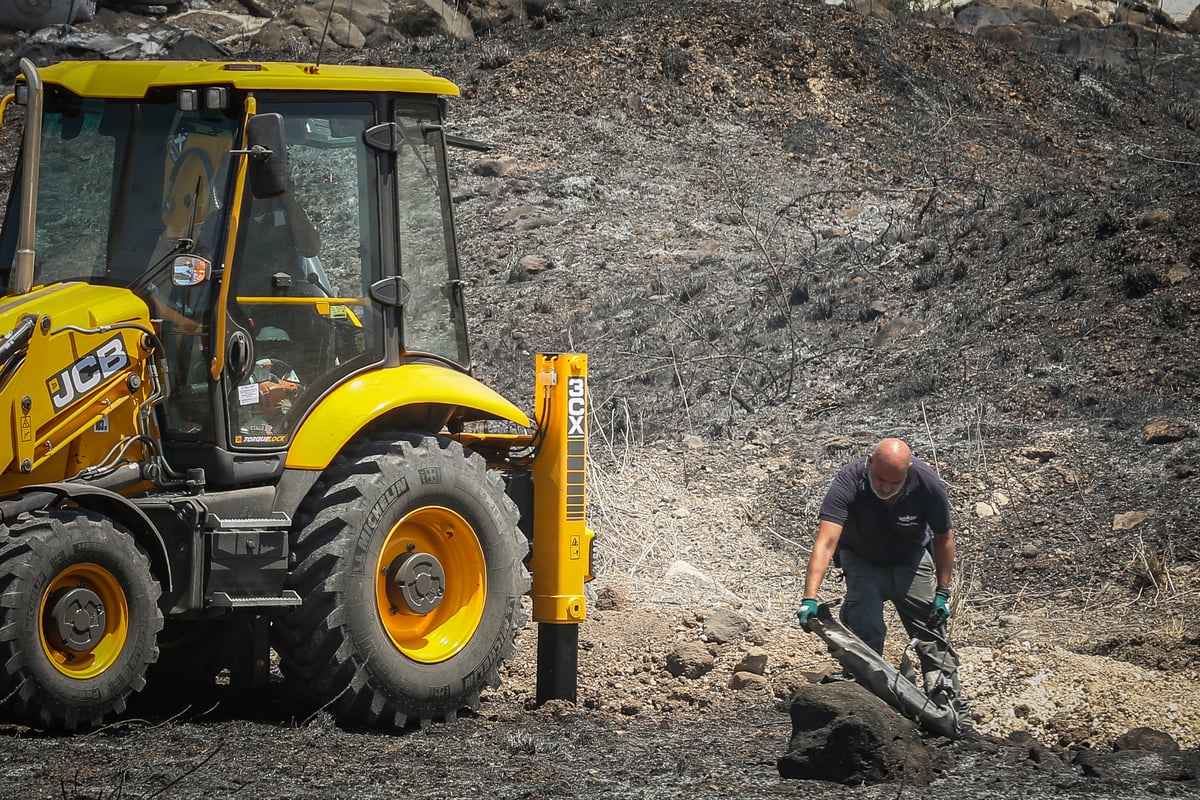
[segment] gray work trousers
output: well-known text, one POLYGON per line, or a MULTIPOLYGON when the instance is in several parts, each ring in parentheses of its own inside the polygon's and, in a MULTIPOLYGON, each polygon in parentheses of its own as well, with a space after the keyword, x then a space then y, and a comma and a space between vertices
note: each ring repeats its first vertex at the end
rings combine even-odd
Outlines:
POLYGON ((920 661, 925 692, 932 698, 942 695, 946 700, 957 701, 960 695, 957 656, 948 643, 945 621, 931 625, 935 608, 936 577, 932 556, 924 548, 907 563, 882 565, 867 561, 851 551, 843 549, 838 553, 847 588, 840 615, 842 622, 878 654, 883 653, 886 630, 884 619, 884 601, 892 601, 920 661))

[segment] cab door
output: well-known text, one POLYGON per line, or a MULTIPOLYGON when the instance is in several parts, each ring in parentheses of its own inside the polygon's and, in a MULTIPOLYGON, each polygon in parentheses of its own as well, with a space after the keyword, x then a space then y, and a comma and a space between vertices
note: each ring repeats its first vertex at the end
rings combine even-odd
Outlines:
POLYGON ((240 369, 228 368, 223 376, 229 441, 232 447, 268 448, 285 446, 306 414, 330 388, 354 374, 384 360, 383 316, 369 298, 368 288, 381 274, 377 193, 380 166, 375 152, 365 145, 363 134, 374 122, 374 106, 365 100, 299 104, 260 98, 257 113, 277 113, 282 117, 288 164, 285 191, 269 198, 246 191, 240 209, 235 253, 229 270, 230 292, 226 311, 229 337, 239 338, 247 353, 240 369))

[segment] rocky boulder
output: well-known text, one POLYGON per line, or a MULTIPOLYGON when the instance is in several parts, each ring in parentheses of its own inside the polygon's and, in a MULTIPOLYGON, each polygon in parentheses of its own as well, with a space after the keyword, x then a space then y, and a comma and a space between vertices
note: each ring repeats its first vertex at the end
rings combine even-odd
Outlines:
POLYGON ((786 753, 777 760, 780 777, 819 780, 849 785, 903 781, 907 784, 927 785, 934 777, 933 760, 916 726, 859 685, 849 682, 800 686, 790 705, 792 732, 786 753))
POLYGON ((704 620, 702 634, 705 641, 720 644, 736 643, 742 639, 751 626, 747 619, 728 608, 717 608, 704 620))
POLYGON ((688 641, 679 644, 666 656, 665 665, 667 670, 672 676, 693 679, 701 677, 712 671, 715 665, 714 653, 703 643, 695 641, 688 641))
POLYGON ((1122 750, 1110 753, 1083 751, 1076 756, 1075 762, 1084 776, 1106 782, 1137 785, 1146 785, 1152 783, 1181 785, 1191 787, 1200 787, 1200 750, 1192 749, 1184 751, 1122 750))

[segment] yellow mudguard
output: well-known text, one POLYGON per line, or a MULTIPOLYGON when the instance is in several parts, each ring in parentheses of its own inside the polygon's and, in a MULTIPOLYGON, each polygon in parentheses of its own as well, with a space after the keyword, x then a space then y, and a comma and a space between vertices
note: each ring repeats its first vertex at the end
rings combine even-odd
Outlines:
POLYGON ((288 468, 321 470, 325 468, 359 430, 393 410, 412 405, 435 405, 474 409, 480 419, 504 419, 526 427, 531 426, 528 416, 505 398, 469 375, 433 364, 408 364, 365 374, 334 389, 307 417, 296 434, 286 462, 288 468))

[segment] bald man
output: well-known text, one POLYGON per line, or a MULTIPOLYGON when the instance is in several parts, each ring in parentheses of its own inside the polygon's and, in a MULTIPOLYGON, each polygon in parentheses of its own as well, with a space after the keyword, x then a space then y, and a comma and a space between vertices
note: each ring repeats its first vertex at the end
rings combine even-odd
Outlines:
POLYGON ((879 654, 883 653, 886 630, 883 613, 885 600, 893 603, 919 657, 927 694, 936 701, 958 703, 957 658, 947 641, 946 626, 955 552, 948 497, 944 484, 928 464, 912 456, 909 446, 899 438, 882 439, 870 454, 845 465, 833 480, 820 509, 818 531, 807 568, 804 595, 798 615, 802 625, 817 613, 817 595, 829 565, 836 559, 846 578, 846 592, 841 610, 842 622, 879 654))

